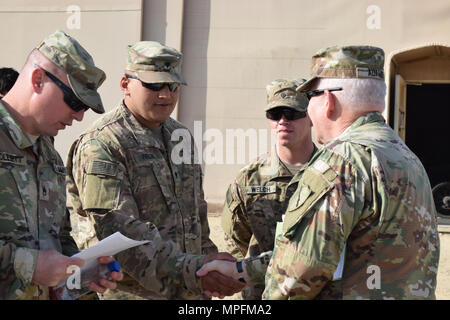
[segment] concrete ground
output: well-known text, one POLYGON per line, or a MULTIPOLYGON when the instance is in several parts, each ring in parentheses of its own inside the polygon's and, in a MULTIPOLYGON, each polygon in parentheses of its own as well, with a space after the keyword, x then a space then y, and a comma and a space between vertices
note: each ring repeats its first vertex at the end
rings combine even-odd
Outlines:
MULTIPOLYGON (((440 241, 441 245, 440 258, 437 281, 436 298, 439 300, 450 300, 450 233, 440 233, 440 241)), ((225 251, 224 234, 220 225, 220 214, 211 213, 208 216, 211 232, 211 238, 218 247, 220 251, 225 251)), ((231 297, 227 297, 228 300, 239 299, 238 293, 231 297)))

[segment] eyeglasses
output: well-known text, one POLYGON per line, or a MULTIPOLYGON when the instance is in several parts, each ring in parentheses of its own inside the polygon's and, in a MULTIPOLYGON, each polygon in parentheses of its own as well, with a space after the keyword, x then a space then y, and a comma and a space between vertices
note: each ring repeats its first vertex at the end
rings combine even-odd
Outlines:
POLYGON ((309 100, 314 96, 320 95, 324 93, 326 91, 340 91, 344 89, 341 87, 337 87, 335 88, 330 88, 324 89, 312 90, 304 92, 309 100))
POLYGON ((88 111, 89 107, 78 99, 78 97, 74 94, 73 90, 51 73, 41 67, 37 65, 34 66, 37 67, 44 71, 47 76, 60 88, 63 93, 63 99, 66 104, 75 112, 78 112, 82 110, 88 111))
POLYGON ((128 78, 135 79, 139 80, 144 87, 153 91, 158 92, 156 91, 160 91, 167 85, 168 87, 170 92, 174 92, 177 91, 180 86, 180 84, 178 83, 148 83, 144 82, 137 77, 130 75, 126 74, 125 76, 128 78))
POLYGON ((271 119, 269 120, 279 121, 282 117, 283 115, 286 120, 291 121, 299 119, 304 118, 306 117, 307 113, 303 111, 299 111, 289 108, 281 107, 279 107, 266 111, 266 118, 271 119))

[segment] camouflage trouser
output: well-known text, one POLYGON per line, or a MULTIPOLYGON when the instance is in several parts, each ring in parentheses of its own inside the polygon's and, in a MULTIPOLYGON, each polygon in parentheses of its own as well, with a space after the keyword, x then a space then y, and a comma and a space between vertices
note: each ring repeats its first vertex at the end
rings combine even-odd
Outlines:
POLYGON ((78 298, 77 300, 99 300, 98 294, 95 292, 91 292, 78 298))
MULTIPOLYGON (((126 273, 124 273, 124 277, 122 281, 117 282, 117 290, 107 290, 103 295, 99 295, 101 300, 167 300, 168 298, 153 291, 147 290, 126 273)), ((197 300, 206 298, 206 296, 202 296, 194 295, 186 291, 182 290, 180 294, 170 299, 183 300, 197 300)))
POLYGON ((103 294, 98 294, 99 299, 102 300, 146 300, 146 299, 137 295, 127 292, 119 290, 108 290, 103 294))
POLYGON ((255 285, 249 285, 243 289, 240 295, 240 298, 244 300, 261 300, 262 298, 262 293, 264 292, 264 288, 265 288, 264 284, 257 284, 255 285))

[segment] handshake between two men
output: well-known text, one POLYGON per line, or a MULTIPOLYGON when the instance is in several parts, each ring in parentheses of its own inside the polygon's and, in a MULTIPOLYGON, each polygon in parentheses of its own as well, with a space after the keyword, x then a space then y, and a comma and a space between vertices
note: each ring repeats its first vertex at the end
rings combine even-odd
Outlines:
POLYGON ((196 272, 196 275, 202 278, 202 285, 204 292, 208 295, 222 299, 226 296, 230 296, 243 290, 249 282, 249 278, 247 272, 245 264, 243 261, 237 261, 234 257, 227 253, 222 252, 218 253, 208 254, 205 258, 203 266, 196 272))

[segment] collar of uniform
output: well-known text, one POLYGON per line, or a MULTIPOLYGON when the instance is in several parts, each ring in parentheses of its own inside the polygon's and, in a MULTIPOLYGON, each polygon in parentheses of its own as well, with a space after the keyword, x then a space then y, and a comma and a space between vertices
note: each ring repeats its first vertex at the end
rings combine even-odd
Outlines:
MULTIPOLYGON (((161 150, 165 150, 165 147, 160 144, 159 139, 153 138, 154 134, 151 129, 147 127, 140 123, 137 119, 126 106, 124 101, 122 101, 121 106, 121 111, 123 115, 130 127, 129 128, 133 133, 137 140, 137 144, 149 147, 153 147, 161 150)), ((166 139, 166 135, 164 123, 161 126, 161 132, 164 139, 166 139)))
MULTIPOLYGON (((314 143, 313 144, 313 150, 307 162, 300 166, 300 168, 298 172, 303 172, 308 164, 311 160, 318 150, 318 149, 314 143)), ((282 163, 282 167, 283 165, 289 173, 290 171, 286 164, 280 160, 280 162, 282 163)), ((293 175, 291 174, 293 177, 294 179, 297 175, 295 174, 293 175)), ((297 177, 295 181, 299 180, 298 179, 297 177)))
POLYGON ((300 180, 302 176, 300 173, 304 171, 309 164, 310 163, 312 162, 314 156, 317 154, 318 150, 318 149, 314 143, 313 145, 313 151, 310 158, 307 163, 304 164, 301 168, 299 172, 295 175, 293 177, 289 183, 288 187, 289 186, 296 183, 300 180))
POLYGON ((359 117, 337 137, 333 139, 324 145, 324 147, 328 147, 332 145, 338 141, 342 140, 343 137, 348 135, 349 134, 355 129, 364 125, 370 123, 380 122, 385 123, 385 120, 381 113, 377 112, 371 112, 366 114, 359 117))
MULTIPOLYGON (((292 173, 287 167, 281 160, 275 150, 273 150, 272 153, 272 159, 276 156, 278 164, 278 177, 285 177, 289 176, 292 177, 293 175, 292 173)), ((272 161, 274 161, 273 159, 272 161)))
POLYGON ((372 112, 361 116, 352 123, 350 127, 351 128, 350 130, 361 126, 368 123, 379 122, 385 122, 385 120, 381 113, 377 112, 372 112))
POLYGON ((28 138, 32 144, 35 144, 39 137, 40 136, 36 136, 26 133, 25 134, 28 138))
POLYGON ((274 145, 271 150, 270 155, 267 159, 265 164, 261 169, 261 174, 267 177, 269 181, 280 177, 292 177, 292 173, 290 171, 283 163, 279 158, 279 157, 276 151, 276 146, 274 145))
POLYGON ((0 119, 5 125, 9 132, 9 134, 16 145, 19 149, 23 149, 29 147, 33 145, 33 143, 27 135, 23 130, 19 123, 16 122, 16 121, 5 107, 1 101, 0 103, 0 119))

